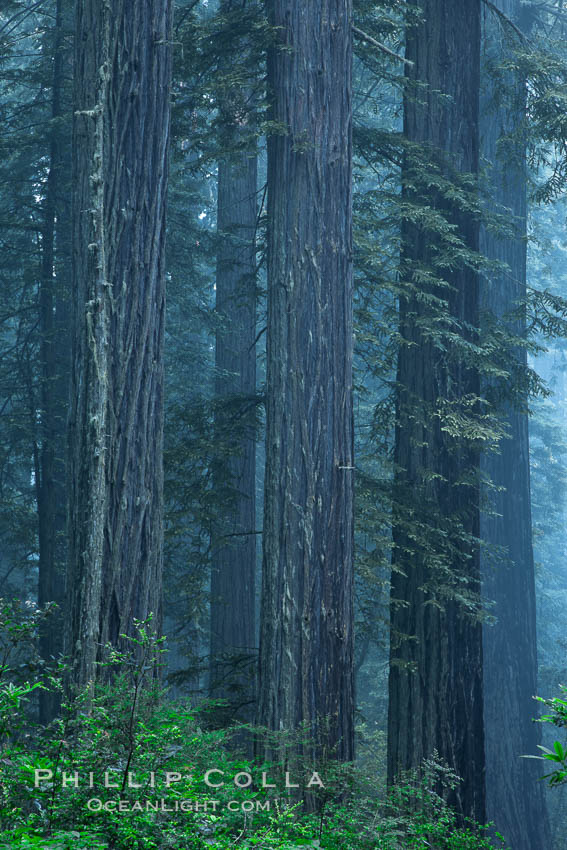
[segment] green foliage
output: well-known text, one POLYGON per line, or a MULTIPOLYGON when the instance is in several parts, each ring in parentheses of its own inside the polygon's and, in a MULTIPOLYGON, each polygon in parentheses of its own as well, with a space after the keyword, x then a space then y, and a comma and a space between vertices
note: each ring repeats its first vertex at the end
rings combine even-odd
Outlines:
POLYGON ((455 815, 429 785, 429 780, 413 779, 395 789, 384 805, 354 777, 348 798, 341 800, 339 787, 328 794, 324 805, 317 813, 302 813, 301 804, 281 788, 282 780, 277 766, 258 766, 228 753, 226 732, 204 732, 199 724, 199 714, 168 703, 154 709, 138 727, 136 752, 132 764, 132 778, 142 789, 123 787, 123 726, 114 716, 115 701, 124 699, 119 689, 99 700, 92 716, 84 718, 72 736, 45 741, 42 752, 14 748, 3 762, 0 846, 101 847, 125 850, 144 848, 228 848, 233 846, 272 848, 318 847, 339 850, 398 850, 428 846, 440 850, 459 850, 494 847, 475 825, 460 826, 455 815), (211 792, 202 781, 209 770, 222 771, 227 783, 211 792), (253 776, 253 784, 247 789, 236 788, 232 780, 244 774, 253 776), (280 776, 280 789, 261 789, 262 770, 275 782, 280 776), (77 770, 80 786, 60 787, 64 771, 72 777, 77 770), (52 771, 53 777, 36 787, 35 770, 52 771), (115 790, 100 788, 105 774, 115 790), (96 776, 94 789, 88 787, 89 770, 96 776), (168 784, 166 771, 176 776, 168 784))
MULTIPOLYGON (((543 776, 548 780, 551 787, 559 786, 567 782, 567 746, 555 739, 551 749, 541 745, 537 745, 543 755, 537 756, 533 755, 524 757, 551 762, 556 766, 552 772, 543 776)), ((540 719, 541 722, 548 723, 563 729, 567 726, 567 687, 560 685, 561 696, 549 699, 535 698, 552 711, 548 714, 544 714, 540 719)))
MULTIPOLYGON (((381 666, 368 644, 385 645, 392 520, 402 529, 408 543, 401 568, 409 570, 420 552, 426 558, 432 580, 428 590, 440 605, 455 599, 473 616, 484 616, 477 588, 464 580, 468 569, 458 551, 468 551, 472 542, 464 533, 458 516, 443 516, 425 497, 433 484, 426 468, 419 493, 391 489, 394 470, 391 453, 395 421, 396 358, 399 350, 398 302, 403 297, 411 303, 420 341, 434 347, 439 364, 458 363, 477 370, 482 380, 481 400, 442 397, 426 407, 419 399, 407 398, 408 418, 419 423, 425 436, 439 423, 457 452, 467 445, 485 453, 498 452, 501 441, 507 438, 506 418, 509 407, 542 409, 549 389, 530 363, 522 365, 524 351, 532 358, 543 351, 543 341, 565 335, 565 292, 555 287, 563 266, 558 263, 543 276, 539 246, 532 245, 532 274, 527 296, 503 317, 482 313, 479 328, 462 328, 449 314, 451 270, 465 266, 496 282, 513 272, 502 262, 490 262, 469 247, 446 214, 450 207, 481 221, 486 231, 504 240, 514 234, 509 209, 495 209, 492 194, 494 171, 487 168, 479 183, 471 175, 459 174, 438 152, 406 142, 401 131, 402 97, 421 99, 424 87, 407 82, 404 65, 355 34, 354 204, 355 216, 356 335, 357 579, 357 660, 371 666, 374 681, 380 678, 381 666), (401 250, 404 232, 411 228, 411 241, 432 246, 426 262, 408 259, 401 250), (405 183, 401 186, 402 164, 405 183)), ((501 43, 493 56, 483 55, 485 76, 495 99, 483 109, 529 119, 525 126, 519 117, 514 130, 499 140, 499 158, 517 161, 520 169, 525 143, 529 143, 533 201, 545 202, 556 196, 564 183, 565 139, 564 99, 565 56, 560 42, 551 43, 548 34, 554 24, 551 13, 539 7, 531 39, 522 38, 505 17, 493 19, 501 43), (523 78, 529 80, 527 88, 517 82, 523 78)), ((355 26, 396 53, 402 53, 404 27, 416 23, 420 4, 359 2, 355 6, 355 26)), ((491 483, 483 481, 483 511, 493 512, 491 483)), ((558 252, 563 224, 556 219, 549 238, 558 252)), ((542 518, 560 510, 555 504, 542 518)), ((362 668, 365 690, 371 687, 362 668)), ((490 558, 503 555, 491 550, 490 558)))
POLYGON ((0 598, 0 751, 13 742, 26 725, 25 709, 33 694, 40 688, 47 688, 49 683, 53 686, 53 677, 54 671, 44 664, 37 654, 37 642, 40 625, 53 613, 53 606, 49 605, 42 609, 29 600, 23 603, 16 599, 9 600, 0 598))
MULTIPOLYGON (((416 296, 424 306, 421 329, 442 357, 457 357, 479 369, 491 387, 482 412, 472 398, 450 404, 447 399, 418 415, 440 420, 453 437, 493 448, 504 435, 497 411, 504 401, 523 405, 527 394, 543 393, 534 371, 515 369, 511 354, 518 346, 536 354, 542 336, 565 334, 565 290, 557 290, 565 264, 556 234, 558 222, 545 224, 557 256, 547 269, 538 264, 531 277, 550 291, 532 291, 519 313, 527 310, 531 340, 517 337, 505 324, 486 316, 476 344, 466 344, 460 328, 448 318, 446 272, 459 263, 490 273, 481 256, 469 250, 443 214, 443 202, 484 217, 486 227, 506 233, 505 212, 486 219, 472 178, 445 173, 431 153, 406 144, 401 135, 401 93, 406 88, 404 65, 358 35, 355 39, 355 194, 357 521, 357 657, 367 698, 363 700, 366 774, 384 775, 384 731, 373 718, 384 714, 385 699, 385 648, 391 543, 395 366, 399 343, 397 299, 416 296), (401 228, 409 223, 435 247, 430 264, 399 265, 401 228), (401 196, 400 172, 405 157, 412 200, 401 196)), ((147 781, 152 770, 219 767, 230 774, 249 765, 229 755, 228 734, 206 732, 206 715, 164 701, 156 688, 141 687, 153 678, 152 647, 146 642, 135 660, 109 655, 112 683, 100 686, 89 714, 77 703, 34 751, 24 736, 23 704, 31 704, 39 684, 28 664, 17 671, 19 649, 0 665, 0 732, 6 752, 2 814, 5 847, 297 847, 464 848, 485 846, 472 830, 462 830, 448 808, 430 809, 414 780, 396 792, 384 809, 367 789, 348 802, 327 804, 324 817, 300 816, 294 802, 251 818, 239 812, 219 822, 214 814, 172 815, 157 813, 89 815, 80 823, 87 791, 53 787, 41 798, 29 782, 31 765, 60 771, 77 767, 127 778, 128 764, 147 781)), ((214 299, 216 160, 232 153, 222 105, 236 91, 252 93, 238 108, 244 123, 258 112, 241 144, 255 144, 260 133, 283 132, 265 119, 264 59, 272 37, 260 3, 218 5, 185 0, 176 4, 172 158, 169 201, 166 438, 167 614, 174 612, 193 671, 207 636, 207 577, 215 544, 210 530, 235 494, 230 481, 212 491, 212 469, 230 457, 238 400, 214 401, 214 299), (221 411, 226 417, 226 429, 212 431, 221 411)), ((53 5, 9 1, 0 13, 3 136, 0 145, 2 268, 0 272, 0 517, 3 552, 9 566, 33 566, 37 546, 30 460, 37 445, 38 382, 37 289, 41 256, 42 202, 47 172, 51 57, 43 42, 53 5)), ((543 52, 507 31, 517 50, 493 70, 503 84, 498 89, 512 106, 521 87, 508 85, 522 73, 528 80, 528 115, 535 198, 546 201, 563 191, 565 180, 565 73, 560 42, 543 52)), ((541 559, 552 565, 563 524, 565 440, 548 401, 537 403, 531 454, 536 476, 536 532, 548 542, 541 559)), ((394 509, 410 540, 418 541, 436 570, 438 600, 457 596, 472 613, 479 613, 474 589, 465 587, 450 567, 460 532, 458 523, 424 510, 412 514, 412 502, 397 494, 394 509)), ((360 1, 354 10, 356 28, 401 54, 404 30, 420 12, 402 0, 360 1)), ((565 590, 554 584, 545 646, 559 643, 565 590)), ((14 613, 14 629, 5 628, 6 647, 27 629, 14 613)), ((172 790, 198 800, 200 785, 189 782, 172 790)), ((253 419, 262 399, 251 400, 253 419)), ((513 150, 515 139, 501 141, 513 150)))
MULTIPOLYGON (((108 651, 104 664, 111 675, 88 703, 80 696, 64 705, 62 717, 37 735, 10 742, 0 761, 0 848, 29 848, 113 850, 149 850, 219 848, 284 848, 316 847, 331 850, 403 850, 428 846, 440 850, 477 850, 494 847, 477 825, 460 825, 442 795, 459 780, 434 759, 420 773, 411 774, 381 802, 375 782, 349 766, 327 764, 321 774, 326 788, 316 790, 317 811, 305 812, 295 789, 287 789, 284 764, 260 764, 240 757, 231 744, 229 731, 205 731, 204 713, 166 699, 153 675, 164 651, 163 642, 155 637, 149 622, 137 624, 138 633, 125 652, 108 651)), ((299 764, 292 780, 304 787, 313 769, 299 764)), ((38 684, 28 682, 19 697, 27 696, 38 684)), ((11 701, 11 715, 20 714, 17 697, 11 701)), ((7 685, 0 688, 3 695, 11 692, 7 685)), ((8 699, 2 704, 10 714, 8 699)))

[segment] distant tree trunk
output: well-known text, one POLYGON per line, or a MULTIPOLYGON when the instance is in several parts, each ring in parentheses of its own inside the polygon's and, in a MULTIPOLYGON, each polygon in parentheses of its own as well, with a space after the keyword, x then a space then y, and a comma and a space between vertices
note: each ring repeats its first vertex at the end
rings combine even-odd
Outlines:
POLYGON ((272 133, 268 143, 268 223, 267 427, 258 721, 273 730, 295 730, 302 724, 315 743, 310 755, 326 754, 344 761, 353 759, 353 495, 351 149, 351 0, 331 0, 322 6, 294 0, 274 0, 270 4, 270 23, 278 29, 278 42, 268 57, 268 77, 272 100, 271 119, 288 128, 286 134, 272 133))
MULTIPOLYGON (((211 581, 211 659, 210 692, 212 697, 227 699, 227 719, 254 720, 255 663, 256 487, 255 466, 256 362, 256 275, 255 236, 257 213, 257 156, 253 149, 228 155, 219 162, 218 173, 216 304, 218 327, 216 335, 215 381, 217 442, 224 447, 221 454, 229 456, 225 468, 219 463, 216 485, 218 492, 229 489, 221 515, 215 543, 211 581)), ((245 133, 250 134, 250 108, 245 101, 246 89, 232 90, 223 106, 226 140, 222 147, 235 150, 239 142, 246 145, 245 133)), ((231 4, 225 0, 223 7, 230 9, 231 4)))
MULTIPOLYGON (((50 135, 50 163, 46 189, 44 224, 42 236, 42 269, 40 286, 41 378, 41 402, 39 476, 36 482, 37 492, 39 542, 39 577, 38 600, 41 607, 50 602, 56 602, 59 608, 42 626, 40 637, 40 656, 47 662, 62 653, 65 598, 65 567, 67 555, 66 518, 67 513, 65 460, 66 452, 66 428, 69 394, 70 362, 68 341, 70 332, 70 253, 69 234, 71 223, 69 193, 70 146, 68 142, 71 122, 71 105, 65 98, 71 67, 65 37, 68 26, 68 9, 63 0, 57 0, 53 39, 52 120, 50 135)), ((47 723, 57 714, 59 699, 54 692, 41 690, 40 695, 40 722, 47 723)))
MULTIPOLYGON (((509 435, 501 441, 498 453, 483 454, 481 467, 496 488, 490 498, 491 512, 481 514, 481 537, 489 546, 482 558, 484 598, 494 603, 495 624, 484 628, 484 673, 487 816, 514 850, 545 850, 552 845, 541 781, 541 767, 520 755, 535 753, 540 739, 538 726, 531 720, 537 713, 533 698, 537 688, 536 604, 533 555, 527 412, 507 405, 504 413, 509 435), (501 549, 502 558, 491 557, 490 546, 501 549)), ((525 117, 525 80, 510 72, 507 77, 512 103, 502 93, 490 71, 486 71, 483 93, 482 153, 489 167, 487 188, 492 212, 505 214, 513 234, 499 238, 483 228, 481 232, 481 251, 487 258, 508 265, 506 273, 495 272, 481 282, 481 304, 520 338, 525 335, 525 318, 512 320, 509 316, 526 294, 526 146, 522 136, 525 117)), ((484 52, 486 62, 503 62, 517 44, 519 39, 490 9, 484 13, 484 52)), ((497 7, 519 26, 523 25, 520 0, 494 0, 497 7)), ((519 348, 514 352, 518 367, 526 368, 526 350, 519 348)))
MULTIPOLYGON (((454 342, 455 333, 466 343, 474 342, 478 318, 478 275, 470 264, 455 258, 448 267, 443 264, 441 239, 407 218, 403 223, 402 272, 410 277, 406 296, 400 298, 400 348, 398 366, 393 570, 391 596, 391 662, 389 683, 388 778, 392 783, 401 771, 418 766, 436 751, 463 780, 449 800, 461 814, 484 820, 484 759, 482 665, 482 628, 458 599, 479 592, 479 450, 474 441, 452 432, 451 417, 470 418, 478 406, 479 382, 477 370, 466 362, 467 345, 454 342), (432 326, 435 298, 445 302, 445 319, 432 326), (443 278, 448 286, 429 282, 432 274, 443 278), (439 345, 434 337, 448 327, 447 336, 439 345)), ((421 144, 445 178, 478 172, 480 40, 480 0, 424 0, 415 6, 423 12, 421 23, 407 30, 408 83, 415 81, 423 85, 407 88, 404 100, 404 133, 409 142, 421 144)), ((409 204, 419 199, 419 180, 428 210, 438 209, 459 235, 467 249, 478 250, 479 228, 477 217, 428 182, 429 168, 412 166, 412 152, 406 155, 402 173, 403 196, 409 204)))
POLYGON ((152 612, 159 631, 161 617, 164 276, 165 199, 167 190, 171 53, 171 5, 169 0, 109 0, 78 0, 76 26, 74 160, 74 332, 70 442, 70 589, 72 594, 71 631, 75 683, 81 686, 95 677, 95 662, 101 642, 119 643, 120 633, 132 634, 134 618, 145 618, 152 612))

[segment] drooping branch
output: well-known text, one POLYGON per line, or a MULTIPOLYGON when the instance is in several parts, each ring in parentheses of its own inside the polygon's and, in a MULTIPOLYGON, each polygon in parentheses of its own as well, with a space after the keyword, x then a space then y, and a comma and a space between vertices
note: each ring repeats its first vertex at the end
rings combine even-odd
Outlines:
POLYGON ((354 26, 352 28, 354 34, 358 36, 362 40, 370 44, 371 44, 390 57, 410 66, 413 66, 413 62, 398 54, 382 43, 378 41, 358 28, 354 26))
POLYGON ((521 30, 511 19, 490 0, 483 0, 486 6, 492 11, 504 22, 513 29, 513 30, 523 42, 527 42, 528 40, 524 33, 521 30))

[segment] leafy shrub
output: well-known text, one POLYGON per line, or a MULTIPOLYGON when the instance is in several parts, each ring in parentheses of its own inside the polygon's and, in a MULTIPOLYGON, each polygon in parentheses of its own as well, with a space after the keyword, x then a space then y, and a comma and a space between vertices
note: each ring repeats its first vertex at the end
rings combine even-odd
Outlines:
MULTIPOLYGON (((129 651, 119 653, 109 647, 103 664, 106 675, 92 693, 79 694, 63 705, 61 717, 34 736, 7 737, 0 764, 0 848, 43 848, 51 850, 193 850, 243 848, 294 850, 311 846, 328 850, 410 850, 427 847, 436 850, 469 850, 494 847, 476 824, 462 825, 444 801, 442 791, 459 780, 436 759, 425 764, 422 772, 409 774, 384 800, 362 772, 345 765, 325 765, 325 788, 317 790, 317 812, 304 812, 298 790, 286 788, 284 764, 255 764, 235 752, 230 730, 210 730, 203 710, 168 701, 156 675, 164 645, 147 623, 137 623, 138 636, 130 639, 129 651), (215 787, 208 787, 204 781, 208 771, 215 787)), ((38 683, 16 684, 0 680, 0 717, 6 715, 6 729, 14 728, 16 714, 21 718, 21 703, 38 683)), ((311 773, 300 769, 292 778, 298 784, 311 773)))
MULTIPOLYGON (((552 750, 541 745, 537 745, 543 755, 539 756, 530 755, 526 757, 549 761, 557 765, 556 769, 543 777, 549 780, 550 787, 561 785, 567 781, 567 748, 559 741, 554 741, 552 750)), ((536 698, 539 702, 551 709, 551 713, 540 717, 541 722, 550 723, 561 728, 567 727, 567 687, 559 686, 563 697, 557 697, 550 699, 536 698)))

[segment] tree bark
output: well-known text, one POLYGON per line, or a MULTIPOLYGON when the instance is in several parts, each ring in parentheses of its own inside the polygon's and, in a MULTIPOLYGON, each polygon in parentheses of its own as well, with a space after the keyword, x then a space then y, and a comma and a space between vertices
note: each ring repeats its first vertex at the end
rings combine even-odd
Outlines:
MULTIPOLYGON (((479 398, 479 373, 467 359, 468 344, 474 343, 478 324, 478 276, 472 264, 456 256, 447 267, 443 260, 443 237, 405 216, 402 231, 402 285, 406 287, 399 304, 401 342, 398 362, 391 603, 391 643, 388 734, 388 779, 391 784, 402 771, 417 767, 436 752, 463 780, 448 799, 459 813, 484 821, 484 757, 481 624, 468 610, 479 591, 479 445, 452 427, 452 416, 473 421, 479 398)), ((406 154, 402 173, 403 201, 411 204, 423 202, 426 215, 436 209, 454 229, 466 250, 478 251, 479 235, 478 217, 442 190, 442 180, 478 173, 479 145, 480 0, 421 0, 421 22, 407 30, 407 86, 404 99, 404 130, 407 141, 420 144, 433 164, 416 163, 412 151, 406 154)))
POLYGON ((268 220, 267 426, 258 721, 272 730, 303 730, 312 741, 306 748, 314 760, 324 755, 346 761, 353 759, 353 475, 352 346, 352 221, 351 198, 352 160, 351 123, 352 10, 350 0, 328 0, 321 4, 306 4, 296 0, 272 0, 269 19, 278 32, 278 41, 268 56, 268 79, 272 97, 271 119, 286 129, 271 135, 268 144, 268 220))
MULTIPOLYGON (((484 670, 487 815, 514 850, 544 850, 552 845, 542 786, 538 781, 542 771, 533 761, 519 756, 537 752, 539 729, 532 719, 537 713, 533 697, 537 689, 537 656, 535 582, 532 543, 528 425, 527 411, 503 402, 503 417, 509 433, 501 442, 498 453, 483 454, 481 467, 493 486, 489 499, 491 511, 481 515, 481 537, 488 546, 482 559, 483 594, 492 607, 497 622, 484 628, 484 670), (491 557, 491 549, 502 552, 501 558, 491 557)), ((481 228, 481 252, 489 259, 506 264, 507 272, 495 272, 481 279, 481 304, 514 335, 523 338, 526 332, 525 318, 511 319, 510 315, 526 295, 526 199, 525 80, 509 71, 506 81, 512 102, 502 96, 496 80, 486 70, 483 91, 482 153, 487 162, 490 211, 505 215, 513 233, 501 238, 481 228)), ((485 69, 490 62, 504 62, 519 41, 489 9, 483 15, 485 69)), ((519 0, 495 0, 495 5, 520 28, 523 24, 519 0)), ((511 352, 518 368, 525 369, 527 358, 525 347, 511 352)))
POLYGON ((171 68, 171 6, 169 0, 109 0, 80 0, 77 6, 75 76, 73 277, 75 298, 70 447, 70 546, 71 634, 75 684, 82 685, 95 679, 95 663, 102 643, 119 644, 119 635, 133 632, 133 618, 144 619, 152 612, 157 630, 161 620, 164 273, 165 207, 168 169, 169 99, 171 68))

